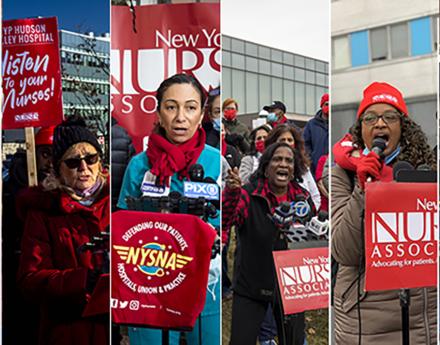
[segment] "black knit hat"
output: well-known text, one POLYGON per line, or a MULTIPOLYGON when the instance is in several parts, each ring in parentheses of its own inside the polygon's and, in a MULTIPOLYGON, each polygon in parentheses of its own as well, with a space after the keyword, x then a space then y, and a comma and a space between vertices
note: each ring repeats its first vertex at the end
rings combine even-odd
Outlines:
POLYGON ((86 142, 94 146, 100 155, 102 155, 102 150, 94 134, 87 129, 84 119, 78 116, 72 116, 56 127, 54 131, 53 142, 53 163, 57 172, 59 169, 60 161, 65 152, 72 146, 81 142, 86 142))

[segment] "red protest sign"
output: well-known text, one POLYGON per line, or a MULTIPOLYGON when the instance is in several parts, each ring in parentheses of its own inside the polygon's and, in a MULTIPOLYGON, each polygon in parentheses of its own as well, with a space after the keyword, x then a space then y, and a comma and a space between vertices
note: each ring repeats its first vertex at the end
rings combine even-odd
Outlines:
POLYGON ((282 298, 283 308, 286 315, 302 312, 309 310, 328 308, 330 280, 330 268, 328 255, 329 255, 328 247, 320 247, 316 248, 298 249, 273 252, 274 259, 280 292, 282 298))
POLYGON ((112 51, 111 68, 111 93, 112 115, 121 126, 125 128, 132 138, 137 152, 145 149, 148 136, 155 122, 157 102, 155 96, 155 92, 162 81, 177 73, 186 73, 195 76, 206 91, 220 85, 220 63, 221 59, 220 42, 220 4, 202 3, 191 4, 170 4, 139 6, 135 7, 136 19, 135 23, 137 32, 133 32, 132 21, 132 14, 127 6, 112 6, 111 19, 111 47, 112 51))
POLYGON ((12 129, 28 127, 45 127, 58 124, 63 120, 61 74, 60 63, 57 24, 56 17, 46 18, 24 19, 3 21, 2 52, 2 69, 4 101, 2 106, 3 118, 3 129, 12 129))
POLYGON ((438 235, 437 196, 437 184, 433 183, 368 183, 366 189, 365 224, 366 290, 384 290, 433 286, 437 286, 437 245, 438 235))
POLYGON ((134 211, 120 211, 112 214, 112 297, 111 301, 113 321, 121 324, 138 325, 171 329, 189 329, 193 327, 197 317, 202 311, 205 301, 212 245, 217 234, 212 227, 195 216, 189 215, 154 213, 134 211))

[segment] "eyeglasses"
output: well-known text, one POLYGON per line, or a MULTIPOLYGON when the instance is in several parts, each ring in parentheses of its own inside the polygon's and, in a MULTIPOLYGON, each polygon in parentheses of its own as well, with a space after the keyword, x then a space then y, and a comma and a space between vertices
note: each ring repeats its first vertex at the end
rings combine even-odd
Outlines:
POLYGON ((93 154, 89 154, 83 157, 73 158, 66 159, 63 161, 69 169, 77 169, 81 166, 81 162, 84 160, 87 165, 93 165, 97 163, 99 159, 99 155, 100 154, 97 153, 93 154))
POLYGON ((387 124, 391 124, 395 123, 399 121, 401 117, 401 114, 397 112, 391 111, 387 111, 389 112, 386 112, 381 115, 379 115, 375 113, 366 113, 362 115, 361 119, 365 124, 366 125, 371 126, 376 124, 380 117, 387 124))

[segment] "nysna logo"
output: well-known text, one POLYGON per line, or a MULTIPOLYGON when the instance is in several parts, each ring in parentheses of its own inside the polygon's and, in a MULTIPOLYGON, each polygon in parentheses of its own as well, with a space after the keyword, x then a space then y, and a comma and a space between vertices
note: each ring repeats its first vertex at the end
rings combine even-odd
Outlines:
POLYGON ((375 213, 372 213, 372 243, 400 243, 420 241, 425 242, 433 241, 437 240, 438 236, 437 230, 438 222, 435 212, 379 212, 375 213))
POLYGON ((137 267, 139 271, 147 275, 152 276, 162 277, 165 275, 182 268, 194 258, 182 255, 172 251, 172 246, 167 246, 164 244, 150 242, 141 247, 134 247, 113 245, 113 247, 117 252, 120 258, 128 265, 133 265, 137 267))
POLYGON ((127 244, 122 244, 118 241, 114 241, 113 249, 118 257, 116 264, 118 276, 123 284, 133 292, 147 294, 159 294, 168 292, 176 288, 185 281, 187 277, 187 273, 184 268, 195 259, 193 257, 186 255, 189 245, 179 229, 167 223, 159 221, 149 221, 136 224, 125 231, 120 239, 127 244))

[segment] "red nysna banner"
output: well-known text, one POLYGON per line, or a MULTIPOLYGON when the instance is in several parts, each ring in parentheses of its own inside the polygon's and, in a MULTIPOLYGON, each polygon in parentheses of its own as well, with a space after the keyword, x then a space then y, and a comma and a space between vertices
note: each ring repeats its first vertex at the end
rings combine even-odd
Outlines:
POLYGON ((366 291, 375 290, 384 290, 437 286, 437 243, 438 239, 437 190, 437 183, 402 183, 392 182, 390 183, 368 183, 366 189, 365 226, 366 283, 365 287, 366 291))
POLYGON ((215 230, 209 225, 192 215, 152 213, 135 211, 119 211, 112 214, 112 296, 111 301, 113 321, 120 324, 138 325, 171 329, 191 329, 203 308, 205 301, 212 245, 216 236, 215 230))
POLYGON ((111 95, 112 115, 129 133, 138 152, 145 149, 148 137, 155 121, 157 104, 155 93, 161 82, 177 73, 186 73, 195 76, 203 87, 207 91, 220 85, 220 65, 221 61, 220 40, 220 5, 208 3, 193 3, 189 4, 171 4, 135 6, 136 19, 134 25, 132 14, 127 6, 112 6, 111 19, 111 95))
POLYGON ((329 254, 328 247, 320 247, 316 248, 298 249, 273 252, 274 259, 283 306, 284 312, 287 315, 302 312, 309 310, 328 308, 330 283, 330 273, 329 254))
POLYGON ((3 21, 2 36, 2 72, 3 82, 2 86, 4 95, 2 107, 3 119, 3 129, 12 129, 28 127, 45 127, 58 124, 63 120, 61 75, 57 23, 57 17, 48 18, 23 19, 3 21))

